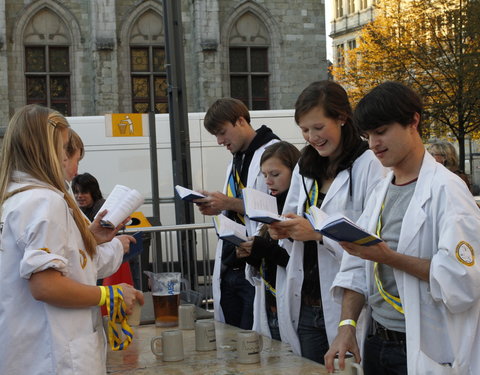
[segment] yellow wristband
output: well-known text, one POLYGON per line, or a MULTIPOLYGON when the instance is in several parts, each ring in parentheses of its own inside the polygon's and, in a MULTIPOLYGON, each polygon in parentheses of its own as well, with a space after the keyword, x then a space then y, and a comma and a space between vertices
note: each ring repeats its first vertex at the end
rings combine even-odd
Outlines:
POLYGON ((355 320, 351 319, 347 319, 340 321, 339 326, 339 327, 347 325, 350 325, 356 328, 357 323, 356 322, 355 320))
POLYGON ((101 291, 101 296, 99 302, 98 301, 98 306, 101 306, 105 305, 106 299, 106 287, 104 286, 99 286, 99 287, 101 291))

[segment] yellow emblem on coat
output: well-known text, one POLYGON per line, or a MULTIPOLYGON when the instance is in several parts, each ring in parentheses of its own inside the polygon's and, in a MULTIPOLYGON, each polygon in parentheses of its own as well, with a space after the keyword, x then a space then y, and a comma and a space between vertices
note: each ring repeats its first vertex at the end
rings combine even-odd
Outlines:
POLYGON ((42 250, 48 253, 52 253, 51 252, 48 248, 41 248, 38 250, 42 250))
POLYGON ((80 264, 83 270, 86 266, 87 262, 87 258, 86 254, 83 250, 79 249, 79 252, 81 256, 80 260, 80 264))
POLYGON ((473 247, 468 243, 464 241, 460 241, 457 245, 456 250, 456 257, 459 262, 467 266, 473 266, 475 263, 475 256, 473 247))

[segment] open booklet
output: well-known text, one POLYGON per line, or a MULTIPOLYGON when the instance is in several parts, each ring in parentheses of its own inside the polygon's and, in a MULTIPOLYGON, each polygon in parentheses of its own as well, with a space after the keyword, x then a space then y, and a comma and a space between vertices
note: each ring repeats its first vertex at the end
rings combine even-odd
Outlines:
POLYGON ((144 199, 138 191, 122 185, 116 185, 98 212, 101 212, 106 209, 107 213, 100 222, 103 227, 115 228, 142 205, 144 201, 144 199))
POLYGON ((278 214, 277 198, 273 196, 252 188, 244 188, 242 191, 243 199, 245 210, 245 214, 252 220, 268 224, 275 222, 286 220, 287 219, 278 214))
POLYGON ((379 237, 368 232, 346 217, 340 214, 335 214, 330 216, 320 209, 314 206, 310 208, 310 214, 305 213, 305 215, 316 231, 320 232, 323 235, 336 241, 341 241, 352 242, 364 246, 369 246, 382 241, 379 237))
POLYGON ((217 234, 220 239, 230 242, 237 246, 244 242, 248 240, 245 226, 234 221, 230 219, 226 216, 222 214, 213 217, 213 221, 215 228, 217 234))
POLYGON ((175 185, 175 189, 179 197, 183 200, 189 201, 193 201, 194 199, 205 198, 205 195, 202 194, 196 191, 183 187, 179 185, 175 185))

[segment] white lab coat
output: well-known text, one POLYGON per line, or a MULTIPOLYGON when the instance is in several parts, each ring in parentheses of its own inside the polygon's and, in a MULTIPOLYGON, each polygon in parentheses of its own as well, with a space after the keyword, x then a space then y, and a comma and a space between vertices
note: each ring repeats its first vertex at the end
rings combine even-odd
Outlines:
MULTIPOLYGON (((381 179, 385 176, 386 172, 371 150, 366 150, 353 164, 351 182, 348 169, 340 172, 332 183, 320 208, 328 214, 340 213, 354 220, 358 219, 365 206, 368 197, 381 179), (352 196, 350 196, 349 188, 352 182, 352 196)), ((280 332, 282 339, 290 344, 295 354, 301 355, 300 341, 297 332, 301 303, 301 291, 304 277, 303 273, 304 241, 281 240, 281 245, 291 254, 287 268, 277 267, 277 304, 280 332)), ((323 244, 317 243, 319 272, 322 303, 327 335, 330 344, 336 336, 340 315, 341 306, 333 301, 329 291, 336 274, 339 270, 343 252, 341 248, 333 246, 334 242, 324 236, 323 244)), ((307 198, 299 171, 298 164, 294 171, 290 188, 284 208, 283 213, 295 213, 303 217, 304 204, 307 198)), ((309 192, 314 180, 305 178, 306 188, 309 192)))
MULTIPOLYGON (((66 276, 82 284, 95 285, 97 278, 105 277, 116 271, 121 263, 123 254, 121 242, 115 238, 111 243, 97 247, 99 255, 92 260, 86 253, 81 236, 61 192, 45 188, 36 188, 15 194, 3 204, 1 221, 3 225, 0 240, 0 342, 4 343, 0 352, 0 374, 27 374, 31 375, 56 374, 61 375, 106 374, 106 351, 105 338, 99 307, 69 309, 57 307, 34 299, 29 288, 29 279, 32 274, 49 268, 56 269, 66 276)), ((23 183, 11 183, 8 190, 11 191, 26 185, 45 185, 23 173, 16 172, 14 176, 20 179, 23 183)))
MULTIPOLYGON (((480 248, 480 212, 465 184, 460 178, 435 161, 429 153, 425 152, 423 162, 413 196, 403 219, 397 252, 425 259, 431 259, 429 284, 405 272, 394 269, 394 274, 405 315, 407 338, 407 351, 408 373, 412 375, 471 375, 480 374, 480 267, 477 253, 480 248), (468 243, 472 250, 461 251, 461 241, 468 243), (472 254, 475 264, 466 265, 472 254), (439 363, 451 363, 453 367, 443 366, 439 363)), ((340 270, 332 288, 333 296, 340 302, 344 288, 352 289, 367 296, 374 291, 373 264, 345 253, 340 270)), ((371 231, 375 230, 380 209, 393 175, 392 172, 377 188, 358 223, 371 231)))
MULTIPOLYGON (((250 187, 263 192, 269 192, 260 169, 260 159, 266 147, 279 141, 278 139, 274 139, 260 147, 255 151, 249 166, 247 181, 246 187, 250 187)), ((214 319, 225 323, 223 312, 220 304, 221 294, 220 286, 221 282, 221 267, 222 263, 221 259, 222 253, 222 246, 223 242, 220 238, 217 243, 212 283, 214 306, 214 319)), ((245 216, 246 222, 247 233, 250 237, 255 233, 257 226, 257 222, 251 221, 245 216)), ((222 192, 226 195, 229 175, 231 171, 233 160, 232 160, 227 167, 225 184, 222 192)))

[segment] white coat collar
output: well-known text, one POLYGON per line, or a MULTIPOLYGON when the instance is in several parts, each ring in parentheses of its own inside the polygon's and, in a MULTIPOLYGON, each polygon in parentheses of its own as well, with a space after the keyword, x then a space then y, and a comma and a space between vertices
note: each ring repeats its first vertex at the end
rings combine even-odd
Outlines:
MULTIPOLYGON (((425 203, 431 199, 431 186, 433 182, 435 171, 438 165, 434 158, 427 152, 425 152, 417 182, 414 192, 409 205, 406 210, 400 235, 397 252, 406 253, 413 256, 419 256, 419 249, 410 248, 410 245, 418 233, 418 229, 423 225, 427 218, 427 215, 424 209, 425 203)), ((388 179, 389 183, 392 179, 388 179)))

